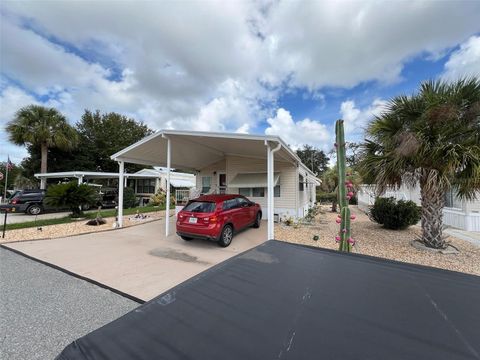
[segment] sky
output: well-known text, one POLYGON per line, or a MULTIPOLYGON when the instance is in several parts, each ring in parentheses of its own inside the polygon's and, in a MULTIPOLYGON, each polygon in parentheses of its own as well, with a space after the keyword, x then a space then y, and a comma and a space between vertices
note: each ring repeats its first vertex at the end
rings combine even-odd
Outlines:
POLYGON ((35 104, 58 108, 73 125, 79 120, 85 109, 120 113, 144 122, 154 130, 175 129, 279 135, 295 149, 307 143, 329 152, 333 148, 335 119, 344 118, 347 141, 361 141, 366 124, 381 111, 387 100, 396 95, 413 93, 424 79, 454 80, 466 76, 480 76, 480 1, 270 1, 128 1, 124 0, 84 1, 1 1, 0 6, 0 162, 9 157, 17 163, 27 155, 25 149, 9 143, 5 128, 20 107, 35 104))

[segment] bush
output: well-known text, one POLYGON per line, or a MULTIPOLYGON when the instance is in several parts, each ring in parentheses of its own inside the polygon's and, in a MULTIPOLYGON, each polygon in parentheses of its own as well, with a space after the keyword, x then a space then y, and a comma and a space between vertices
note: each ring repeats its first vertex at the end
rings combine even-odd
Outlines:
POLYGON ((316 194, 316 198, 317 202, 322 203, 332 203, 337 200, 337 194, 334 192, 330 193, 318 193, 316 194))
MULTIPOLYGON (((157 192, 153 195, 150 198, 150 202, 148 202, 154 206, 159 206, 163 207, 166 206, 166 193, 163 189, 159 188, 157 192)), ((173 194, 171 194, 170 199, 170 204, 171 206, 175 204, 175 198, 173 194)))
POLYGON ((123 208, 130 208, 135 207, 137 199, 136 198, 134 189, 130 187, 126 187, 124 188, 123 201, 123 208))
POLYGON ((371 220, 383 225, 384 228, 391 229, 404 229, 411 225, 417 224, 420 219, 420 208, 412 201, 407 201, 401 200, 397 201, 393 197, 389 198, 377 198, 374 205, 370 210, 369 216, 371 220))
POLYGON ((70 209, 72 216, 77 217, 82 216, 81 206, 93 206, 97 204, 99 200, 98 192, 91 186, 84 184, 78 185, 77 181, 55 185, 51 185, 48 189, 44 200, 46 204, 54 207, 70 209))

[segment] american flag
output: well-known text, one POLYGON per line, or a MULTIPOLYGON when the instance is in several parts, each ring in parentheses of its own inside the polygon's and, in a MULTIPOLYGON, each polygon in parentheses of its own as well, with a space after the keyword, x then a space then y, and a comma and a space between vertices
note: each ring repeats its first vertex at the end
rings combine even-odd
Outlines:
POLYGON ((10 159, 8 155, 8 157, 6 167, 8 170, 12 170, 14 165, 13 164, 10 159))

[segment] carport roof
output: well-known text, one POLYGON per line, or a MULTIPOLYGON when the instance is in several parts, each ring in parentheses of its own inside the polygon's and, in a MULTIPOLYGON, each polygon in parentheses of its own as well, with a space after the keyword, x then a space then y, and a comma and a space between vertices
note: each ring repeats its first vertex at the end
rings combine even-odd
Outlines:
POLYGON ((269 142, 283 145, 280 150, 275 153, 276 161, 283 161, 300 164, 311 176, 315 176, 301 161, 294 151, 278 136, 204 132, 172 130, 161 130, 149 136, 111 156, 112 160, 156 166, 165 166, 167 161, 167 138, 171 139, 171 167, 176 168, 198 170, 223 159, 227 155, 266 159, 267 155, 265 143, 269 142))
MULTIPOLYGON (((84 179, 93 178, 101 179, 114 178, 118 178, 120 173, 104 172, 99 172, 77 171, 68 171, 66 172, 42 173, 37 173, 33 175, 37 178, 86 178, 84 179)), ((124 176, 130 178, 158 178, 158 175, 148 174, 135 174, 125 173, 124 176)))

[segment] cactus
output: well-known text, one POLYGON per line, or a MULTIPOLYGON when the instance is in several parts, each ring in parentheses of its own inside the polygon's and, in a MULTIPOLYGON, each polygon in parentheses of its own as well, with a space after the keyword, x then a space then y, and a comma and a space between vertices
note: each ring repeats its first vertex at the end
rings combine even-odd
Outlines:
POLYGON ((337 156, 338 186, 337 194, 338 198, 338 203, 340 207, 340 221, 336 221, 340 224, 339 236, 336 237, 336 241, 339 242, 339 250, 341 251, 350 252, 355 242, 351 237, 350 223, 355 217, 352 215, 348 206, 349 200, 353 193, 351 191, 351 182, 346 179, 346 171, 345 169, 346 155, 343 120, 337 120, 335 129, 336 135, 336 142, 335 144, 337 156))

